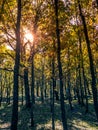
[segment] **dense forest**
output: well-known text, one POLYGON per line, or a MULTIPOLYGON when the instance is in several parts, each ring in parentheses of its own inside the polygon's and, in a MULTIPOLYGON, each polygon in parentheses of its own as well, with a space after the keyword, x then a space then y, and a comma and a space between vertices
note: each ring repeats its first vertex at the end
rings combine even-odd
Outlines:
POLYGON ((98 130, 98 0, 0 0, 0 130, 98 130))

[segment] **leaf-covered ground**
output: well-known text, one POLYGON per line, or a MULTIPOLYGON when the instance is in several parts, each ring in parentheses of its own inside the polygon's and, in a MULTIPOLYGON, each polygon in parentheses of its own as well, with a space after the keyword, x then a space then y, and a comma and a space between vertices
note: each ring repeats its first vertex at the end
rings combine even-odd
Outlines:
MULTIPOLYGON (((30 109, 26 109, 25 106, 19 105, 19 117, 18 126, 18 130, 52 130, 51 113, 50 105, 49 100, 47 100, 42 104, 38 98, 34 107, 34 116, 35 126, 34 128, 30 127, 30 109)), ((77 105, 76 101, 74 101, 73 106, 74 107, 73 111, 71 111, 67 102, 66 100, 65 104, 67 115, 68 121, 67 119, 68 125, 69 130, 98 130, 98 123, 96 119, 96 117, 94 113, 93 105, 91 100, 90 99, 89 105, 89 109, 90 109, 88 114, 85 114, 85 108, 78 105, 77 105)), ((9 105, 2 104, 2 106, 0 108, 0 130, 10 130, 11 115, 12 107, 13 106, 9 105)), ((64 130, 62 129, 61 116, 60 109, 60 105, 59 101, 57 102, 55 102, 55 126, 56 130, 64 130)))

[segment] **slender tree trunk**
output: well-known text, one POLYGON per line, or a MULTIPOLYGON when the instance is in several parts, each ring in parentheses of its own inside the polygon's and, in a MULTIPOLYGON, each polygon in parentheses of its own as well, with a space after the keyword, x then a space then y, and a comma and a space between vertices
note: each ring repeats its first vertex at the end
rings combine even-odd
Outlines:
POLYGON ((34 127, 34 111, 33 113, 34 108, 34 104, 32 102, 31 107, 31 127, 34 127))
POLYGON ((34 57, 33 55, 32 60, 31 72, 32 78, 31 87, 31 91, 32 95, 31 93, 32 97, 32 101, 35 105, 35 95, 34 90, 35 84, 34 71, 34 57))
POLYGON ((8 104, 10 104, 10 100, 11 90, 11 76, 9 74, 9 79, 8 83, 9 81, 8 86, 8 104))
MULTIPOLYGON (((20 52, 20 61, 25 63, 26 61, 26 46, 24 46, 24 32, 23 28, 25 27, 22 27, 21 30, 21 39, 20 52)), ((22 78, 20 76, 20 81, 21 89, 20 87, 21 95, 21 103, 23 106, 24 100, 24 95, 25 85, 26 81, 22 78)), ((22 72, 24 71, 25 74, 25 70, 23 70, 21 68, 20 73, 24 73, 22 72)), ((25 96, 26 98, 26 94, 25 92, 25 96)), ((28 78, 26 79, 28 80, 28 78)), ((24 78, 25 78, 25 77, 24 76, 24 78)), ((27 82, 28 82, 29 81, 27 81, 27 82)))
MULTIPOLYGON (((79 50, 80 50, 81 68, 82 68, 83 82, 84 82, 85 99, 86 99, 86 114, 88 112, 88 97, 87 97, 87 88, 86 88, 86 76, 85 77, 84 62, 83 62, 83 52, 82 53, 81 36, 80 36, 80 32, 78 32, 78 36, 79 36, 79 50)), ((83 104, 84 104, 84 101, 83 104)), ((84 95, 83 95, 84 96, 84 95)), ((83 97, 84 98, 84 97, 83 97)))
POLYGON ((64 96, 65 94, 66 96, 66 90, 67 86, 66 81, 67 81, 66 77, 66 73, 65 75, 64 84, 65 88, 64 86, 65 92, 64 96))
POLYGON ((82 71, 83 75, 83 79, 84 85, 85 96, 86 102, 86 109, 85 113, 88 113, 89 109, 88 103, 88 99, 87 95, 88 97, 87 92, 86 79, 85 73, 83 69, 83 73, 82 71))
POLYGON ((44 80, 44 91, 45 99, 47 96, 47 87, 45 79, 44 80))
POLYGON ((82 60, 81 53, 81 41, 80 32, 78 31, 79 45, 79 60, 78 58, 79 62, 78 68, 79 72, 79 81, 80 91, 81 97, 80 95, 81 99, 81 106, 84 106, 84 90, 82 82, 82 74, 81 70, 82 68, 81 64, 82 60))
POLYGON ((35 47, 35 44, 33 42, 33 48, 32 53, 33 51, 31 61, 32 61, 31 64, 31 78, 32 76, 31 81, 31 127, 34 127, 34 111, 35 97, 35 90, 34 92, 35 86, 35 79, 34 66, 34 57, 35 51, 34 53, 35 49, 34 51, 35 47))
MULTIPOLYGON (((55 115, 54 110, 54 97, 55 91, 54 91, 56 87, 55 73, 55 57, 53 53, 52 64, 52 84, 53 82, 52 89, 52 108, 51 106, 52 114, 52 130, 55 130, 55 126, 54 113, 55 115)), ((53 44, 54 48, 54 54, 55 52, 55 42, 53 42, 54 46, 53 44)))
POLYGON ((3 89, 2 82, 1 80, 0 89, 0 106, 1 106, 3 95, 3 89))
POLYGON ((25 68, 24 71, 24 80, 25 92, 26 103, 26 107, 29 108, 31 107, 30 98, 29 83, 28 80, 28 68, 25 68))
MULTIPOLYGON (((50 108, 52 104, 52 82, 50 80, 49 84, 50 92, 50 108)), ((51 111, 52 113, 52 108, 51 111)))
MULTIPOLYGON (((83 94, 83 87, 82 87, 81 67, 79 62, 79 68, 78 69, 79 69, 79 86, 80 86, 80 93, 81 95, 80 98, 81 98, 81 106, 84 106, 84 94, 83 94)), ((80 62, 80 61, 79 61, 80 62)))
MULTIPOLYGON (((52 76, 53 74, 52 81, 53 79, 52 83, 53 81, 52 92, 52 104, 51 108, 52 112, 51 110, 52 114, 52 130, 55 130, 55 126, 54 115, 54 94, 55 84, 54 71, 54 63, 52 63, 52 76)), ((52 62, 54 62, 53 60, 52 62)))
POLYGON ((70 77, 71 76, 69 66, 70 68, 70 57, 69 46, 68 48, 68 58, 67 56, 68 62, 67 68, 68 74, 67 73, 68 80, 67 81, 68 93, 68 99, 71 111, 72 110, 73 110, 71 99, 71 92, 70 88, 71 90, 70 86, 71 88, 70 77))
POLYGON ((89 83, 86 77, 85 77, 86 79, 86 83, 88 95, 91 95, 91 92, 89 87, 89 83))
POLYGON ((39 81, 37 81, 36 86, 37 84, 37 87, 36 94, 38 98, 40 94, 39 93, 39 81))
POLYGON ((78 71, 76 67, 76 90, 78 101, 79 106, 81 103, 80 97, 80 93, 78 85, 78 71))
POLYGON ((23 88, 24 84, 24 83, 22 79, 21 80, 21 94, 22 98, 21 101, 23 106, 24 100, 24 88, 23 90, 24 86, 23 88))
POLYGON ((41 87, 41 100, 43 104, 44 102, 44 90, 43 92, 44 88, 44 63, 42 63, 42 78, 41 82, 42 80, 41 87))
POLYGON ((93 98, 95 111, 97 119, 98 121, 98 96, 97 92, 96 79, 94 70, 94 66, 92 53, 90 45, 90 41, 89 40, 87 28, 85 18, 82 13, 81 4, 80 6, 80 1, 78 0, 78 4, 80 13, 80 16, 83 24, 85 37, 88 51, 89 60, 90 64, 90 68, 92 81, 92 86, 93 98))
POLYGON ((17 16, 16 31, 16 52, 15 59, 14 74, 14 83, 13 98, 13 103, 12 114, 11 129, 12 130, 17 130, 18 118, 18 94, 19 82, 18 78, 19 72, 20 56, 20 46, 21 42, 20 37, 20 28, 21 14, 21 0, 18 0, 17 3, 17 16))
POLYGON ((56 28, 57 42, 58 47, 57 50, 57 54, 58 66, 59 72, 60 86, 60 95, 61 109, 61 113, 63 128, 63 130, 67 130, 68 129, 67 126, 67 120, 65 108, 64 101, 63 85, 63 75, 61 63, 61 59, 60 55, 61 51, 60 38, 59 26, 58 15, 58 0, 55 0, 55 10, 56 24, 56 28))
POLYGON ((34 88, 34 57, 33 55, 32 60, 31 73, 32 77, 31 90, 31 101, 32 99, 31 108, 31 127, 34 127, 34 113, 33 113, 35 101, 34 88))
POLYGON ((6 88, 6 92, 7 98, 6 103, 9 104, 8 101, 9 103, 9 86, 7 84, 6 88))

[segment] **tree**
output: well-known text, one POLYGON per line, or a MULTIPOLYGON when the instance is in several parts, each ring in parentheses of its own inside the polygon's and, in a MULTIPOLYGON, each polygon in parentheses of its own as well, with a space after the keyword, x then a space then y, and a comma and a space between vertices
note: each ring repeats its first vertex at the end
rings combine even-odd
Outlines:
POLYGON ((70 48, 68 46, 68 57, 67 55, 68 62, 67 69, 68 73, 67 71, 67 76, 68 80, 67 78, 67 84, 68 94, 68 98, 70 106, 70 109, 73 110, 72 104, 71 99, 72 101, 71 92, 71 84, 70 77, 71 79, 70 67, 69 69, 70 65, 70 49, 69 51, 70 48))
POLYGON ((16 29, 16 33, 15 31, 16 35, 16 53, 15 58, 14 73, 14 84, 13 88, 14 86, 13 90, 14 88, 13 95, 13 103, 12 114, 11 129, 12 130, 17 130, 18 116, 18 95, 19 81, 18 79, 19 75, 19 71, 20 57, 20 46, 21 42, 20 35, 20 29, 21 15, 21 0, 18 0, 17 3, 17 18, 16 29))
POLYGON ((90 45, 90 40, 89 39, 88 32, 86 24, 86 21, 84 15, 83 15, 80 3, 80 1, 78 0, 78 5, 80 13, 80 15, 84 29, 85 38, 87 46, 89 59, 90 64, 90 68, 92 80, 92 86, 93 98, 95 111, 97 118, 98 121, 98 96, 97 92, 96 79, 94 68, 93 57, 90 45))
POLYGON ((26 103, 26 107, 29 108, 31 107, 30 98, 29 86, 28 77, 28 68, 25 68, 24 71, 24 80, 25 92, 26 103))
POLYGON ((58 67, 59 72, 60 86, 60 95, 61 109, 62 121, 63 125, 63 129, 66 130, 67 130, 67 120, 65 108, 64 101, 63 85, 63 77, 62 68, 61 61, 61 57, 59 56, 61 56, 60 52, 61 54, 61 50, 60 35, 59 25, 58 16, 58 0, 56 0, 54 1, 55 5, 55 11, 56 25, 56 29, 57 43, 57 53, 58 67))

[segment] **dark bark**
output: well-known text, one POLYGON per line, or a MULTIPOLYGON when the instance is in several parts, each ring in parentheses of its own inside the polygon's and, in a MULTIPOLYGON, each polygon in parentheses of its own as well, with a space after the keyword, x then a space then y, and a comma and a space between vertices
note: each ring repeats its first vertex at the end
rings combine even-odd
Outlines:
MULTIPOLYGON (((44 91, 45 99, 47 96, 47 88, 46 81, 44 81, 44 91)), ((45 79, 44 78, 44 80, 45 80, 45 79)))
MULTIPOLYGON (((81 96, 80 96, 80 100, 81 100, 81 106, 84 106, 84 94, 83 94, 83 87, 82 87, 81 67, 80 67, 80 63, 79 63, 79 68, 78 68, 78 71, 79 71, 79 86, 80 86, 80 94, 81 96)), ((79 61, 80 62, 80 61, 79 61)))
POLYGON ((55 126, 54 115, 54 90, 56 86, 55 85, 55 78, 54 74, 55 76, 54 71, 54 59, 53 57, 52 66, 52 77, 53 75, 52 80, 53 84, 52 89, 52 108, 51 106, 52 114, 52 130, 55 130, 55 126))
POLYGON ((82 67, 81 63, 82 65, 82 60, 81 47, 81 36, 79 31, 78 31, 79 45, 79 60, 78 58, 79 62, 78 68, 79 74, 79 81, 80 91, 81 97, 80 95, 81 101, 81 106, 84 106, 84 90, 82 82, 82 67))
POLYGON ((24 88, 23 90, 24 86, 24 83, 22 79, 21 80, 21 95, 22 97, 21 102, 23 106, 24 98, 24 88))
POLYGON ((68 99, 71 111, 72 110, 73 110, 72 104, 71 99, 72 101, 71 96, 71 92, 70 88, 71 90, 70 86, 71 88, 70 78, 71 74, 70 73, 70 67, 69 69, 70 65, 70 57, 69 46, 68 48, 68 54, 67 61, 68 59, 67 71, 68 71, 67 76, 68 80, 67 78, 67 83, 68 95, 68 99))
POLYGON ((83 75, 84 86, 85 94, 86 104, 86 108, 85 113, 88 113, 89 110, 88 101, 87 89, 86 82, 86 78, 84 70, 83 69, 83 73, 82 71, 83 75))
POLYGON ((11 130, 17 130, 18 118, 18 95, 19 81, 18 82, 19 71, 20 57, 20 46, 21 42, 20 37, 20 28, 21 14, 21 0, 18 0, 17 3, 17 16, 16 31, 16 51, 15 58, 14 73, 14 84, 13 88, 14 86, 13 90, 14 88, 13 93, 13 102, 12 115, 11 126, 11 130))
MULTIPOLYGON (((33 41, 33 44, 31 52, 31 57, 30 55, 31 59, 32 63, 31 61, 32 65, 31 66, 31 75, 32 79, 31 84, 31 95, 32 99, 31 108, 31 125, 33 128, 34 124, 34 116, 33 112, 35 101, 35 95, 34 91, 35 85, 35 81, 34 68, 34 62, 35 48, 35 44, 33 41)), ((33 29, 35 29, 33 31, 35 36, 36 36, 36 32, 38 27, 38 25, 37 25, 40 18, 40 14, 39 16, 40 12, 39 10, 40 10, 40 6, 36 9, 36 15, 35 16, 33 29), (39 8, 39 9, 38 9, 38 8, 39 8)))
POLYGON ((3 89, 2 82, 1 80, 0 89, 0 106, 1 106, 3 95, 3 89))
POLYGON ((8 90, 6 90, 7 96, 7 98, 6 103, 9 104, 10 104, 10 86, 8 85, 6 89, 8 90))
POLYGON ((34 115, 33 111, 34 107, 34 104, 32 102, 31 107, 31 127, 34 127, 34 115))
POLYGON ((86 83, 88 95, 91 95, 91 92, 89 87, 89 83, 86 77, 85 77, 86 79, 86 83))
POLYGON ((33 113, 35 101, 34 88, 34 57, 32 57, 32 61, 31 72, 32 77, 31 88, 31 101, 32 99, 31 108, 31 127, 34 127, 34 113, 33 113))
POLYGON ((37 87, 36 94, 38 98, 40 94, 39 93, 39 82, 37 80, 37 84, 36 82, 37 87))
MULTIPOLYGON (((41 82, 42 80, 41 87, 41 100, 43 104, 44 102, 44 63, 42 63, 42 78, 41 82)), ((42 62, 43 62, 43 61, 42 60, 42 62)))
POLYGON ((35 46, 33 42, 32 58, 31 59, 31 127, 34 127, 34 115, 33 111, 34 111, 35 97, 35 91, 34 93, 35 85, 35 74, 34 71, 35 73, 34 68, 34 56, 35 54, 34 50, 35 52, 34 47, 35 49, 34 45, 35 46))
POLYGON ((65 130, 69 129, 67 127, 67 120, 65 108, 64 101, 63 85, 63 75, 61 61, 60 53, 61 53, 60 36, 59 27, 58 12, 58 0, 55 0, 55 10, 56 24, 56 29, 57 43, 57 54, 58 68, 59 72, 60 86, 60 96, 61 110, 61 115, 62 119, 63 129, 65 130))
POLYGON ((53 88, 52 84, 53 85, 51 80, 49 84, 50 88, 50 101, 51 113, 52 111, 52 93, 53 88))
POLYGON ((34 57, 33 55, 32 59, 31 72, 32 77, 31 86, 31 91, 32 101, 35 105, 35 95, 34 90, 35 84, 34 71, 34 57))
POLYGON ((97 92, 96 79, 94 70, 94 66, 92 53, 90 45, 90 41, 88 36, 88 32, 85 19, 84 14, 83 16, 81 6, 79 0, 78 1, 78 3, 80 14, 81 19, 83 24, 85 37, 86 42, 88 51, 89 60, 90 64, 90 68, 92 81, 92 88, 93 98, 95 111, 97 119, 98 121, 98 96, 97 92))
POLYGON ((24 71, 24 81, 25 93, 26 105, 27 108, 30 108, 31 107, 30 98, 29 83, 28 80, 28 68, 25 68, 24 71))
MULTIPOLYGON (((51 108, 52 112, 52 130, 55 130, 55 122, 54 115, 55 117, 54 108, 54 97, 56 86, 55 73, 55 57, 53 53, 52 64, 52 85, 53 83, 52 88, 52 104, 51 108)), ((54 41, 53 45, 54 53, 55 51, 55 43, 54 41)))
POLYGON ((78 85, 78 71, 76 67, 76 92, 78 100, 78 103, 80 106, 81 102, 80 97, 80 93, 78 85))
MULTIPOLYGON (((59 101, 59 97, 58 90, 55 89, 54 92, 56 100, 57 101, 59 101)), ((56 81, 55 80, 55 82, 56 82, 56 81)))
POLYGON ((65 90, 65 94, 64 95, 66 94, 67 83, 66 82, 67 78, 66 80, 66 73, 65 75, 64 84, 65 88, 64 86, 65 90))
POLYGON ((10 101, 11 97, 10 99, 11 91, 11 76, 9 74, 9 79, 8 83, 9 81, 8 86, 8 99, 7 103, 10 104, 10 101))
MULTIPOLYGON (((84 70, 83 52, 82 52, 82 45, 81 45, 81 35, 80 35, 80 32, 78 32, 78 36, 79 36, 79 50, 80 50, 81 69, 82 68, 83 82, 84 82, 84 92, 85 92, 85 99, 86 99, 86 111, 85 111, 86 113, 88 112, 88 97, 87 96, 86 76, 85 76, 85 70, 84 70)), ((83 105, 84 105, 84 102, 83 102, 83 105)), ((83 95, 84 96, 84 95, 83 95)), ((84 97, 83 97, 84 98, 84 97)))
POLYGON ((74 100, 78 99, 76 97, 76 90, 75 85, 73 89, 74 95, 74 100))

